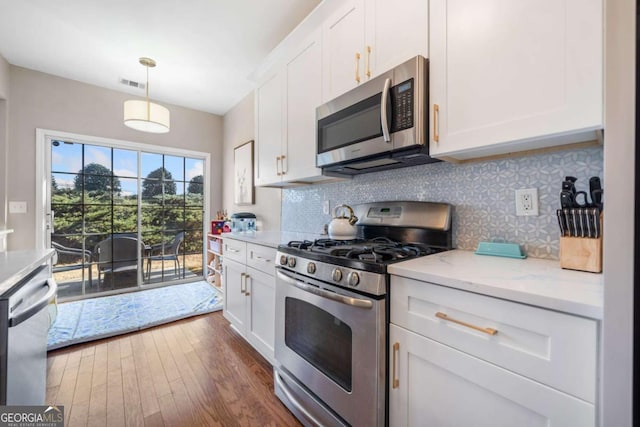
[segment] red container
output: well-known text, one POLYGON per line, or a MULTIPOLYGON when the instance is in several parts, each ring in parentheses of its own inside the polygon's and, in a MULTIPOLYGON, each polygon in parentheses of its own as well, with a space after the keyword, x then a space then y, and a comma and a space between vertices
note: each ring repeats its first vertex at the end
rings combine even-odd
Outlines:
POLYGON ((220 234, 223 232, 224 228, 225 221, 217 220, 213 220, 215 221, 211 221, 211 234, 220 234))

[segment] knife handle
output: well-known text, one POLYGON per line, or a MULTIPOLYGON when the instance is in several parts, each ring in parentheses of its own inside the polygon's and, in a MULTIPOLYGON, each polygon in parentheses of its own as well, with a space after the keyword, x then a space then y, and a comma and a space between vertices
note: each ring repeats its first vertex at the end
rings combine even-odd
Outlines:
POLYGON ((597 208, 592 208, 591 211, 592 217, 594 221, 594 232, 595 238, 599 238, 601 234, 600 219, 600 210, 597 208))
POLYGON ((570 209, 566 208, 563 211, 565 222, 566 228, 565 226, 566 231, 570 237, 573 237, 572 224, 570 216, 570 209))
POLYGON ((559 208, 556 212, 558 220, 558 222, 560 230, 560 235, 562 236, 566 236, 565 220, 563 211, 559 208))

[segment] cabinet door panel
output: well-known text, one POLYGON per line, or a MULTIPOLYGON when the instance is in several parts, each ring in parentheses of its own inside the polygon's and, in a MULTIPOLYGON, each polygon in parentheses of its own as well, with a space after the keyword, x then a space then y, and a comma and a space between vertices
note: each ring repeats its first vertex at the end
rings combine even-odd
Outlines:
POLYGON ((309 177, 322 175, 320 169, 315 167, 316 137, 316 108, 322 103, 321 86, 321 34, 319 30, 304 46, 298 54, 286 65, 287 73, 286 119, 287 123, 287 148, 284 181, 299 180, 309 177))
POLYGON ((247 245, 245 242, 226 238, 223 238, 223 255, 225 259, 231 259, 245 265, 246 259, 247 249, 247 245))
POLYGON ((423 0, 398 0, 394 1, 382 0, 369 0, 366 5, 367 10, 366 31, 367 46, 372 47, 369 60, 371 74, 370 78, 375 77, 417 55, 428 57, 428 2, 423 0))
POLYGON ((248 243, 247 246, 247 266, 256 269, 273 276, 276 273, 274 268, 277 249, 270 247, 248 243))
POLYGON ((276 74, 257 88, 255 94, 256 98, 255 102, 256 152, 255 177, 257 185, 266 185, 279 182, 281 178, 277 174, 279 169, 277 158, 282 155, 283 127, 283 113, 282 109, 283 101, 282 72, 276 74))
MULTIPOLYGON (((590 404, 448 347, 392 324, 390 328, 390 354, 393 363, 393 344, 398 342, 399 348, 395 355, 397 371, 398 387, 394 389, 390 385, 390 426, 477 426, 482 427, 541 426, 595 426, 595 407, 590 404)), ((393 384, 393 366, 391 366, 392 377, 389 383, 393 384)))
POLYGON ((545 144, 541 139, 602 128, 602 0, 527 0, 515 2, 488 0, 473 2, 458 0, 432 0, 430 4, 429 50, 430 56, 431 102, 439 105, 439 143, 431 142, 432 154, 440 155, 512 142, 532 142, 518 149, 535 148, 545 144))
POLYGON ((249 267, 247 270, 248 276, 248 280, 247 291, 250 293, 248 301, 247 338, 250 343, 272 363, 274 362, 275 307, 275 277, 249 267))
POLYGON ((245 266, 225 258, 223 261, 224 265, 224 278, 225 282, 224 305, 224 309, 223 313, 225 318, 231 322, 238 330, 241 334, 245 335, 246 301, 247 297, 243 291, 245 286, 245 280, 243 275, 245 274, 245 266))
POLYGON ((596 402, 596 387, 597 321, 539 308, 393 275, 391 281, 393 292, 391 304, 391 321, 427 337, 571 394, 590 402, 596 402), (485 328, 491 328, 498 331, 494 336, 436 317, 438 311, 454 319, 485 328))
POLYGON ((360 53, 359 68, 360 82, 364 81, 364 40, 365 36, 364 19, 364 0, 348 0, 336 13, 326 20, 323 26, 323 102, 328 101, 355 87, 358 83, 355 77, 356 61, 355 57, 356 53, 360 53))

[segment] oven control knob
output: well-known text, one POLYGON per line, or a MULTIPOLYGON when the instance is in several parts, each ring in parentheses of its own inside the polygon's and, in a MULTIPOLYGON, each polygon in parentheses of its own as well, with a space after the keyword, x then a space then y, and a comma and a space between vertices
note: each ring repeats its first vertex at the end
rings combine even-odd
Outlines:
POLYGON ((316 271, 316 264, 312 262, 309 262, 307 266, 307 273, 312 274, 314 274, 316 271))
POLYGON ((332 277, 335 282, 340 282, 342 279, 342 272, 339 268, 335 268, 332 273, 332 277))
POLYGON ((293 257, 289 257, 287 263, 290 268, 294 268, 296 264, 296 259, 293 257))
POLYGON ((280 260, 280 265, 286 265, 288 260, 287 256, 283 255, 281 255, 280 260))
POLYGON ((356 287, 359 283, 360 278, 357 272, 350 272, 347 278, 349 286, 351 286, 356 287))

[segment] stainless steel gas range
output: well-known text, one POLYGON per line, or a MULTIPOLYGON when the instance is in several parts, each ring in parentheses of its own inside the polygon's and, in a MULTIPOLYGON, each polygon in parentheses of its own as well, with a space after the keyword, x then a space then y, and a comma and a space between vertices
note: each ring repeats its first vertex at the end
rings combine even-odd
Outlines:
POLYGON ((354 206, 358 221, 358 234, 355 240, 320 239, 315 241, 292 242, 279 246, 276 258, 276 319, 274 381, 276 394, 304 425, 343 426, 384 426, 387 422, 388 345, 389 279, 386 268, 389 264, 446 250, 452 249, 452 206, 442 203, 418 202, 383 202, 354 206))

